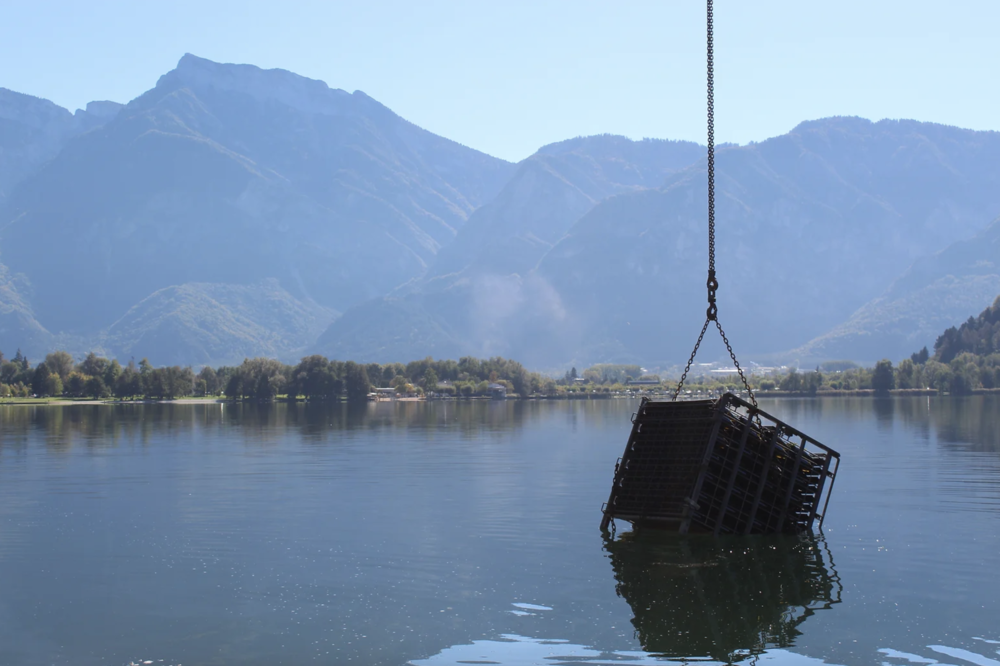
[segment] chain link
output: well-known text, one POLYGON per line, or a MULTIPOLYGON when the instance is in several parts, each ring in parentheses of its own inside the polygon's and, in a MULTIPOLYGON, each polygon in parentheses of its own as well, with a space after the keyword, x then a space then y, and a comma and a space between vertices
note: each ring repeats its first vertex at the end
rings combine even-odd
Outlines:
POLYGON ((710 322, 714 321, 743 384, 755 409, 758 405, 754 394, 719 321, 716 300, 716 292, 719 286, 715 270, 715 155, 714 132, 714 61, 713 0, 706 0, 707 4, 707 162, 708 188, 708 254, 709 262, 707 283, 708 308, 706 314, 706 320, 672 398, 675 402, 680 394, 710 322))

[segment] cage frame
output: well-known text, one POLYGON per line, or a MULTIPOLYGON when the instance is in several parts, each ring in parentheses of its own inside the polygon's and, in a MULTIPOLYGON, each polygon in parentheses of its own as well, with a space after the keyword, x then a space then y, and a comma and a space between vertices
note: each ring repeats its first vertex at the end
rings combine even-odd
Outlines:
MULTIPOLYGON (((608 501, 603 504, 601 528, 605 532, 616 518, 637 526, 652 526, 674 530, 683 534, 694 531, 722 534, 800 533, 812 531, 818 518, 818 529, 822 529, 840 464, 840 454, 832 448, 732 393, 726 393, 716 400, 672 401, 655 401, 645 397, 632 417, 633 426, 624 452, 616 464, 614 479, 608 501), (673 454, 676 458, 692 451, 680 451, 664 449, 644 460, 638 449, 656 441, 642 434, 643 426, 667 428, 657 446, 671 446, 669 427, 690 426, 691 418, 683 410, 703 411, 700 424, 709 434, 701 446, 701 461, 686 482, 675 482, 671 493, 662 492, 663 485, 650 489, 650 478, 673 454), (730 509, 737 485, 749 490, 750 484, 755 486, 749 510, 734 514, 730 509), (717 506, 711 506, 705 483, 717 491, 724 486, 724 492, 717 506), (777 519, 774 502, 766 503, 764 497, 769 488, 777 501, 777 519), (755 530, 761 508, 766 505, 762 528, 755 530), (712 471, 727 473, 722 483, 716 478, 709 478, 712 471), (764 465, 757 471, 748 466, 754 459, 764 465), (650 416, 650 405, 655 406, 661 417, 650 416), (625 509, 618 511, 617 502, 624 498, 625 509), (725 526, 727 516, 739 529, 725 526), (673 505, 670 511, 661 510, 664 503, 673 505), (641 509, 636 509, 636 497, 641 497, 641 509), (655 507, 651 512, 647 507, 651 499, 655 507), (627 487, 630 478, 635 488, 627 487), (646 497, 641 496, 646 485, 646 497)), ((742 493, 744 504, 749 497, 742 493)))

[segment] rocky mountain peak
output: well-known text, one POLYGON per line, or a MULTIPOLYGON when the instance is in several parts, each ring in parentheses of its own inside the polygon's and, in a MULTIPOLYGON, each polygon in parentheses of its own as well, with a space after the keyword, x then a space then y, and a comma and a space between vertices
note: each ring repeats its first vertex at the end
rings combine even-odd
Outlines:
POLYGON ((114 119, 125 105, 111 101, 92 101, 87 104, 85 109, 77 109, 73 116, 74 126, 75 133, 82 133, 103 125, 114 119))
POLYGON ((38 129, 49 125, 54 122, 64 122, 70 120, 71 114, 65 109, 50 101, 0 87, 0 119, 14 121, 38 129))
POLYGON ((94 101, 88 102, 85 109, 78 109, 74 115, 81 115, 85 113, 94 117, 99 118, 105 121, 112 119, 125 106, 119 102, 106 101, 94 101))
POLYGON ((220 63, 188 54, 183 55, 175 69, 160 77, 156 87, 189 87, 197 90, 206 88, 247 94, 258 100, 272 100, 308 113, 335 115, 345 113, 345 105, 351 98, 351 94, 339 89, 331 89, 325 82, 304 77, 282 69, 262 69, 253 65, 220 63))

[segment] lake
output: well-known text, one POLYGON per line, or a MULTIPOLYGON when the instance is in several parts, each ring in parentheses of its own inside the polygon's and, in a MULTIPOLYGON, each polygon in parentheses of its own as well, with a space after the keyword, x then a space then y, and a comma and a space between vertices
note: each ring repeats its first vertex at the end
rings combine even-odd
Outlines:
POLYGON ((823 532, 807 538, 728 538, 634 535, 621 523, 615 541, 604 539, 598 529, 614 468, 629 433, 634 401, 503 401, 306 405, 0 406, 0 665, 249 664, 651 664, 684 659, 802 664, 1000 664, 1000 400, 996 395, 962 398, 833 398, 761 401, 763 408, 841 452, 843 460, 823 532))

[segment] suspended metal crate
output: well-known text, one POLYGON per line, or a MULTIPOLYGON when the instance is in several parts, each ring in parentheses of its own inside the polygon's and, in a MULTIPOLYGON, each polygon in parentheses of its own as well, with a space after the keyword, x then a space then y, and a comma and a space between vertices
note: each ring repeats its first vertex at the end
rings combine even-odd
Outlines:
POLYGON ((622 519, 636 525, 654 526, 683 533, 748 534, 801 533, 811 530, 817 518, 821 527, 841 458, 837 452, 729 392, 718 399, 674 402, 642 400, 624 453, 616 465, 613 486, 607 503, 603 507, 602 529, 607 529, 613 519, 622 519))

